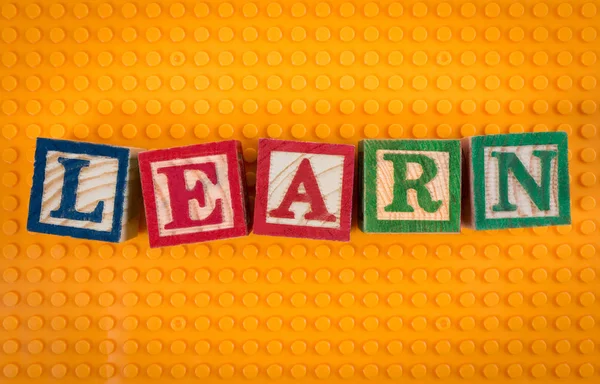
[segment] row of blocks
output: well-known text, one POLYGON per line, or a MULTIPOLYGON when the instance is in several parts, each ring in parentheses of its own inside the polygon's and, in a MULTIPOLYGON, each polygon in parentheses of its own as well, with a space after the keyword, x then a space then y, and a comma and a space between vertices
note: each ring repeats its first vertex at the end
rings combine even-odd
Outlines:
MULTIPOLYGON (((359 203, 358 216, 360 229, 367 233, 459 233, 462 224, 480 230, 567 224, 571 223, 567 134, 560 132, 533 133, 480 136, 459 140, 364 140, 359 143, 358 174, 355 181, 355 146, 351 145, 260 139, 258 147, 253 233, 266 235, 348 241, 352 224, 354 186, 358 186, 359 203)), ((28 221, 28 231, 114 242, 122 241, 137 235, 140 201, 143 196, 150 246, 157 247, 235 237, 248 235, 251 228, 241 144, 237 141, 226 141, 147 151, 126 147, 39 138, 37 142, 28 221)))

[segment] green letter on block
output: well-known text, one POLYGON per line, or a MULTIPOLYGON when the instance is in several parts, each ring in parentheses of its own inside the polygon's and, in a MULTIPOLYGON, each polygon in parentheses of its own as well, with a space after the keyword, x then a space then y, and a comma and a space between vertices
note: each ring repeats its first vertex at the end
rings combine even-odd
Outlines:
POLYGON ((463 216, 465 224, 476 230, 486 230, 571 224, 568 155, 568 135, 564 132, 534 132, 528 133, 475 136, 464 139, 463 147, 468 168, 465 174, 469 184, 465 196, 468 200, 467 208, 463 216))
POLYGON ((359 225, 364 233, 460 233, 461 181, 461 148, 459 140, 386 140, 370 139, 359 142, 359 192, 360 198, 359 225))
POLYGON ((493 211, 497 212, 504 211, 516 211, 518 207, 509 201, 508 192, 508 181, 509 171, 511 171, 516 179, 522 186, 539 210, 545 211, 550 209, 550 193, 551 165, 552 159, 558 155, 556 151, 533 150, 532 154, 540 159, 541 176, 540 185, 538 185, 515 153, 505 152, 491 152, 491 156, 498 158, 498 173, 499 203, 492 207, 493 211))
POLYGON ((393 162, 394 168, 394 180, 393 199, 392 203, 385 207, 385 211, 390 212, 414 212, 414 208, 408 204, 408 190, 412 189, 416 191, 418 203, 423 210, 430 213, 437 211, 442 204, 442 200, 433 201, 431 195, 426 186, 438 173, 438 169, 434 161, 430 158, 424 155, 416 154, 402 154, 386 153, 383 157, 384 160, 393 162), (418 163, 421 167, 423 171, 421 175, 418 179, 407 180, 407 163, 418 163))

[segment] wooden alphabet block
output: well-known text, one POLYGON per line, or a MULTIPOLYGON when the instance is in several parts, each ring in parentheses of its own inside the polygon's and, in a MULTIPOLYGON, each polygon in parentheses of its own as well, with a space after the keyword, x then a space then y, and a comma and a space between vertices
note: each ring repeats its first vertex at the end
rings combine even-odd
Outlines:
POLYGON ((461 149, 459 140, 364 140, 359 143, 359 191, 360 196, 359 223, 362 231, 368 233, 397 233, 460 232, 461 176, 461 149))
POLYGON ((466 161, 466 196, 470 199, 463 214, 466 225, 478 230, 482 230, 567 224, 571 223, 568 163, 568 151, 567 134, 563 132, 542 132, 538 133, 513 134, 481 136, 464 139, 463 144, 466 161))
POLYGON ((137 235, 141 194, 139 186, 138 149, 72 141, 38 138, 36 144, 34 171, 27 226, 28 231, 111 242, 121 242, 137 235))
POLYGON ((351 227, 354 163, 354 146, 344 145, 263 139, 259 140, 254 223, 255 234, 345 241, 349 240, 351 227))
POLYGON ((244 165, 242 157, 240 141, 227 141, 148 151, 140 153, 140 169, 150 246, 157 247, 244 236, 248 234, 248 228, 244 165))

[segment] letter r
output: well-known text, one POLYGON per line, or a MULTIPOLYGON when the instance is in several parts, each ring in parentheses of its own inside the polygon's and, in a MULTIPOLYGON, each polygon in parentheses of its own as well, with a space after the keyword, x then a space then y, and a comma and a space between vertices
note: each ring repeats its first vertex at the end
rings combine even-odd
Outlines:
POLYGON ((408 190, 412 189, 416 191, 419 205, 425 212, 432 213, 437 211, 442 204, 442 200, 433 201, 430 192, 425 185, 435 178, 438 173, 438 169, 435 161, 426 155, 417 154, 385 153, 382 159, 393 163, 394 174, 393 197, 392 203, 384 208, 386 212, 414 212, 414 208, 408 203, 408 190), (407 169, 409 163, 416 163, 420 165, 422 169, 422 174, 418 179, 410 180, 407 179, 407 169))

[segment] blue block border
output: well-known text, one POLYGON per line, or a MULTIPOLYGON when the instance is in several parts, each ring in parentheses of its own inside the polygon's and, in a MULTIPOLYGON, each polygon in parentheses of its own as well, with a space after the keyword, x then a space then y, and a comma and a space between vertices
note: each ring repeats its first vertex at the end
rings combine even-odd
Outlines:
POLYGON ((129 148, 99 144, 42 138, 37 138, 36 145, 33 179, 30 198, 27 231, 79 238, 111 242, 119 242, 121 235, 121 224, 123 217, 127 171, 129 160, 129 148), (46 159, 48 151, 53 151, 94 156, 112 157, 118 160, 117 179, 112 227, 110 232, 50 224, 40 222, 41 209, 46 165, 46 159))

